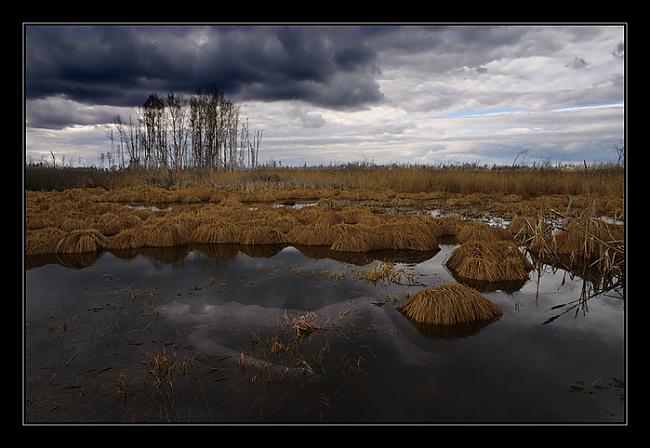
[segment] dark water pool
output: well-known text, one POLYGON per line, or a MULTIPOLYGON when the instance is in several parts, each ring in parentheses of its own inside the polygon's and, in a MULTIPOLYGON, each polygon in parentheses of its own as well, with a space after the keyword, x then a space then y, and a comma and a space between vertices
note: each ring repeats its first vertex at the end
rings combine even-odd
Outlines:
POLYGON ((364 276, 382 263, 368 259, 334 260, 315 251, 310 258, 291 246, 248 255, 234 248, 209 251, 190 250, 166 256, 105 254, 82 265, 36 263, 26 273, 25 327, 25 416, 27 422, 422 422, 437 423, 460 422, 624 422, 625 403, 624 299, 610 292, 587 301, 588 311, 578 308, 544 324, 567 307, 551 309, 580 297, 582 280, 548 268, 512 294, 498 291, 483 294, 505 311, 501 319, 468 336, 448 338, 422 333, 394 308, 407 294, 453 279, 442 264, 456 246, 443 244, 441 251, 425 259, 413 257, 393 266, 394 278, 372 282, 364 276), (315 331, 298 332, 293 324, 307 321, 319 328, 315 331))

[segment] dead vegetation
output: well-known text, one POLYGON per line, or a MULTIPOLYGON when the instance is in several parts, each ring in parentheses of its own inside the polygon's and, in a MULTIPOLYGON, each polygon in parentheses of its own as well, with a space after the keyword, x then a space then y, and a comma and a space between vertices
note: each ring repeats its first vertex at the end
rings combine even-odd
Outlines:
POLYGON ((422 324, 447 326, 469 324, 494 320, 500 318, 503 313, 498 307, 483 297, 480 293, 465 285, 452 283, 440 285, 436 287, 423 289, 414 295, 407 295, 406 301, 396 308, 410 319, 422 324))
MULTIPOLYGON (((146 248, 183 246, 189 244, 244 244, 246 253, 272 257, 281 245, 295 245, 307 252, 323 251, 323 256, 337 259, 356 256, 360 265, 368 262, 363 254, 381 251, 417 251, 425 253, 437 251, 439 238, 456 237, 463 243, 513 241, 537 253, 593 264, 596 260, 605 269, 614 270, 623 256, 622 225, 607 224, 598 219, 598 213, 623 213, 622 198, 607 195, 590 199, 586 196, 551 194, 532 197, 521 192, 463 194, 443 191, 419 192, 369 188, 338 190, 330 187, 310 188, 292 186, 288 188, 248 185, 244 187, 197 186, 173 190, 155 187, 106 189, 71 189, 60 192, 26 192, 26 255, 31 256, 60 253, 75 254, 108 250, 139 250, 146 248), (449 210, 449 199, 467 208, 460 214, 439 217, 423 216, 399 209, 400 204, 449 210), (503 210, 503 215, 512 219, 507 231, 476 221, 467 221, 467 216, 480 217, 485 209, 503 210), (321 205, 299 208, 263 205, 245 206, 246 201, 272 201, 319 200, 321 205), (171 204, 166 212, 134 208, 128 204, 171 204), (560 213, 567 224, 554 231, 548 220, 560 213), (367 201, 361 205, 350 201, 367 201), (271 244, 276 248, 262 248, 271 244)), ((495 248, 501 268, 494 266, 495 262, 482 262, 479 249, 461 267, 450 260, 450 269, 473 274, 477 279, 523 277, 524 264, 518 261, 513 252, 495 248)))
POLYGON ((493 282, 514 281, 526 279, 533 266, 513 242, 505 241, 471 241, 463 244, 454 251, 445 264, 454 275, 462 279, 493 282))
POLYGON ((496 241, 508 241, 513 239, 512 235, 506 230, 496 227, 491 226, 485 223, 478 221, 470 221, 463 224, 457 235, 459 242, 463 243, 473 241, 491 242, 496 241))

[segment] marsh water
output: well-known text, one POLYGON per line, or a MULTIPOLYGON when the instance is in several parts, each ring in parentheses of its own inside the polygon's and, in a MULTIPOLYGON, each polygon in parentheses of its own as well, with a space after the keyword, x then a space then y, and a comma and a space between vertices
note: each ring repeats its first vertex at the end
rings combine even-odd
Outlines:
POLYGON ((624 422, 625 334, 624 298, 612 292, 590 299, 585 305, 560 315, 569 306, 557 307, 580 298, 583 280, 547 265, 515 292, 494 291, 482 293, 505 312, 501 319, 469 334, 433 334, 416 327, 394 307, 410 293, 454 279, 442 264, 457 246, 451 242, 436 253, 389 253, 342 257, 321 249, 288 247, 250 248, 231 246, 179 248, 128 253, 108 252, 79 259, 46 259, 31 261, 26 272, 25 319, 25 417, 27 422, 328 422, 332 423, 421 422, 433 423, 624 422), (364 275, 389 261, 394 276, 377 280, 364 275), (306 331, 297 330, 296 323, 308 317, 313 326, 306 331))

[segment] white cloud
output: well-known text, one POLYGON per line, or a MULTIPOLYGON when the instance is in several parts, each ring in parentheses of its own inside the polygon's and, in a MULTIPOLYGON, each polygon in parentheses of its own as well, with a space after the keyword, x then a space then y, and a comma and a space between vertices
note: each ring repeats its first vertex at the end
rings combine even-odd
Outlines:
MULTIPOLYGON (((262 161, 282 160, 284 164, 320 163, 372 160, 378 163, 407 162, 481 161, 488 163, 510 163, 517 152, 528 148, 528 161, 550 157, 554 160, 616 160, 611 142, 621 142, 624 137, 623 81, 624 77, 621 43, 624 37, 623 27, 532 27, 524 32, 520 29, 498 30, 491 38, 497 43, 509 33, 521 33, 520 39, 507 45, 490 45, 470 40, 463 44, 450 39, 451 34, 444 32, 430 49, 423 44, 429 37, 423 33, 416 35, 419 51, 406 51, 397 44, 377 48, 377 62, 381 71, 375 78, 386 101, 357 110, 335 110, 296 101, 248 101, 242 103, 242 110, 249 116, 251 129, 265 129, 260 154, 262 161)), ((60 98, 27 103, 28 118, 65 107, 81 123, 80 127, 55 130, 27 128, 27 149, 30 154, 48 154, 50 149, 71 155, 82 154, 93 161, 110 147, 104 128, 88 125, 95 120, 104 120, 119 109, 105 106, 85 106, 60 98)), ((194 38, 202 42, 201 32, 194 38)))

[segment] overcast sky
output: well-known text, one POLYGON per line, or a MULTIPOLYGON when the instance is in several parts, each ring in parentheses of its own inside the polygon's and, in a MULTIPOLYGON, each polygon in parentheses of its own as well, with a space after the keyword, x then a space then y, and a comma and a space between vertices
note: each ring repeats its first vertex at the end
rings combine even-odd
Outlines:
POLYGON ((76 164, 97 164, 98 154, 111 148, 105 131, 115 115, 128 116, 153 92, 165 95, 170 91, 189 93, 214 85, 238 102, 250 120, 251 128, 265 130, 259 159, 290 165, 368 161, 379 163, 511 163, 519 151, 526 150, 524 162, 561 161, 616 161, 615 145, 624 143, 624 28, 620 26, 166 26, 25 26, 26 156, 37 161, 51 150, 76 164))

